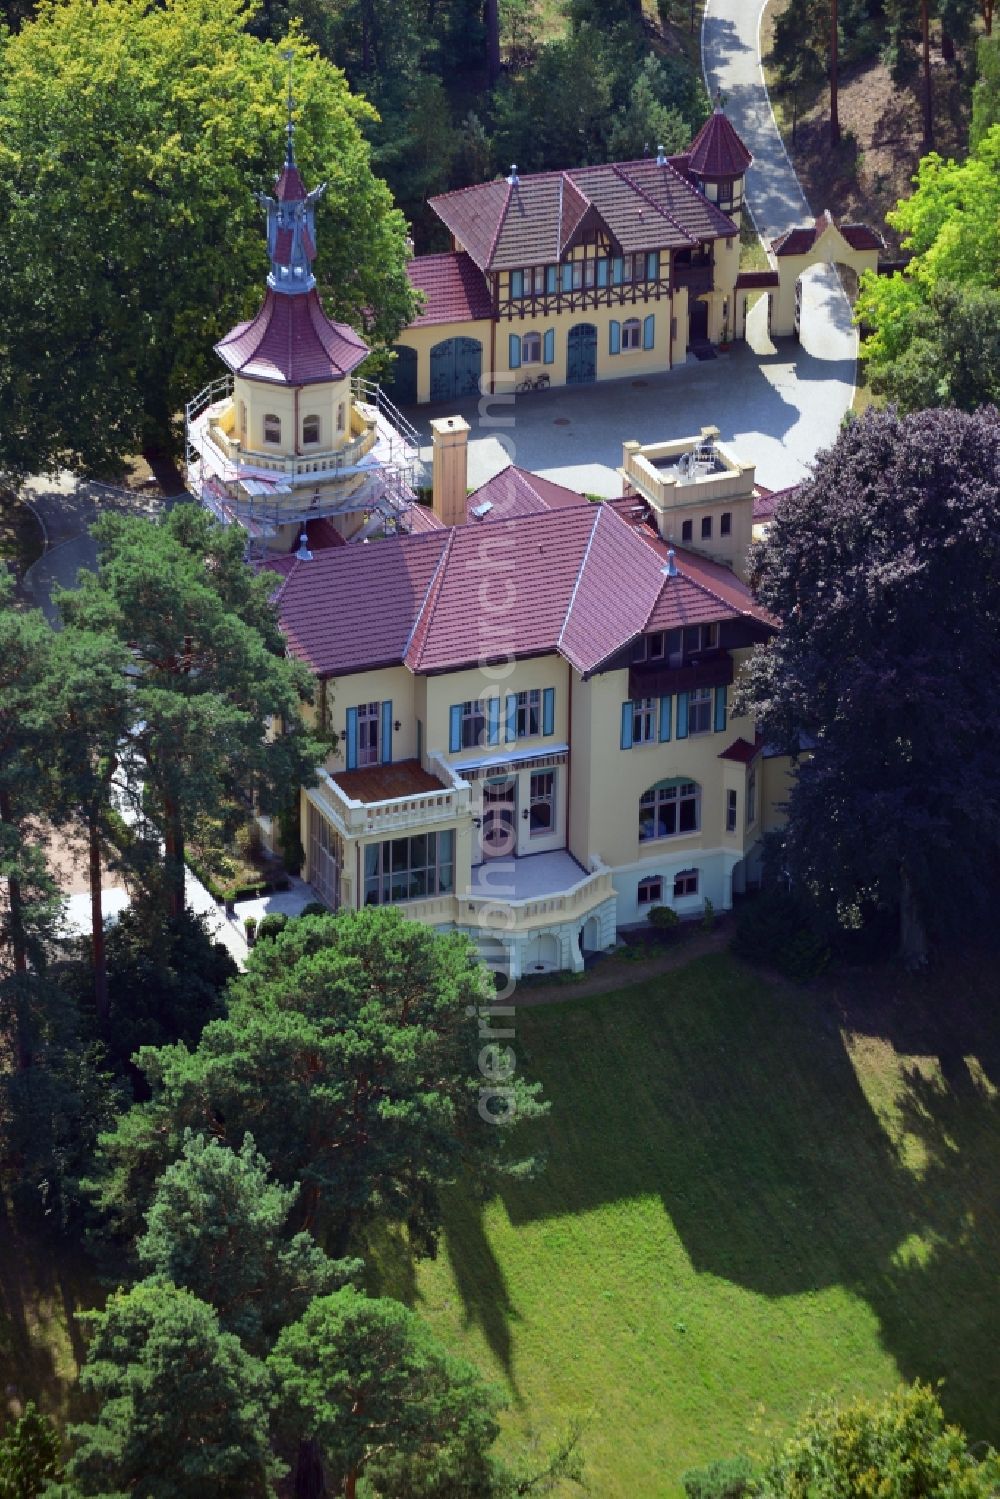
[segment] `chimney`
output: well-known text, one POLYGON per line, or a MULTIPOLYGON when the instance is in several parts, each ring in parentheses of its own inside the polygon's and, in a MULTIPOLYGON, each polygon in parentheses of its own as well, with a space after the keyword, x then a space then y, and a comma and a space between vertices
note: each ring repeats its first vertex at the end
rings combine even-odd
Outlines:
POLYGON ((460 415, 431 420, 433 460, 433 512, 444 525, 449 527, 466 524, 467 516, 468 437, 470 425, 460 415))
POLYGON ((507 179, 506 179, 509 185, 519 185, 519 178, 516 164, 511 164, 510 173, 507 179))

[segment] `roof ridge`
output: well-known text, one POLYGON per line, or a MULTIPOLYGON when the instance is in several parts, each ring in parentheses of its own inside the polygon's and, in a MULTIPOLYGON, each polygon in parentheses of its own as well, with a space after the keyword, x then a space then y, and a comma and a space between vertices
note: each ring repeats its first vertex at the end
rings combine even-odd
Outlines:
POLYGON ((663 208, 618 164, 612 164, 613 169, 620 179, 624 182, 636 193, 654 208, 656 212, 668 222, 692 244, 699 243, 698 238, 694 236, 677 221, 669 211, 663 208))
POLYGON ((515 184, 512 180, 508 179, 506 193, 498 219, 496 228, 487 253, 484 271, 490 267, 496 250, 500 235, 505 224, 513 193, 515 184))
POLYGON ((677 180, 683 187, 694 190, 705 203, 718 217, 723 219, 731 226, 733 234, 739 233, 731 218, 720 209, 717 204, 712 202, 706 197, 674 167, 669 159, 664 164, 664 169, 672 173, 677 180))
POLYGON ((564 636, 570 620, 583 575, 597 531, 604 508, 600 505, 596 507, 596 513, 586 547, 577 572, 577 576, 569 599, 561 628, 556 641, 556 650, 562 653, 562 645, 564 636))
MULTIPOLYGON (((453 545, 457 527, 448 528, 448 533, 419 609, 416 612, 413 625, 402 652, 402 662, 409 666, 408 657, 415 637, 426 616, 428 630, 436 601, 435 591, 440 594, 439 578, 443 579, 444 567, 453 545)), ((414 671, 419 664, 419 650, 417 660, 410 669, 414 671)), ((431 536, 435 533, 425 533, 431 536)))

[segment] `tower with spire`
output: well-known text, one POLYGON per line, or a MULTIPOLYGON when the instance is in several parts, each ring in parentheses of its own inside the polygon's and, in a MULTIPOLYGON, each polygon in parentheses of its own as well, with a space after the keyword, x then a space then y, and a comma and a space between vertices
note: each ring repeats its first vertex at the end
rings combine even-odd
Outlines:
POLYGON ((752 163, 752 156, 725 114, 721 91, 717 91, 713 111, 685 153, 688 171, 698 183, 707 198, 740 225, 742 218, 745 176, 752 163))
POLYGON ((367 344, 351 326, 330 319, 323 308, 316 282, 316 205, 326 189, 324 182, 307 191, 295 159, 290 53, 285 156, 271 194, 256 195, 266 213, 269 268, 263 301, 255 317, 234 327, 214 347, 229 373, 189 402, 186 413, 188 483, 193 492, 225 523, 241 523, 258 549, 286 550, 307 539, 348 540, 360 531, 399 526, 413 500, 412 483, 419 454, 416 435, 375 386, 355 374, 370 352, 367 344))

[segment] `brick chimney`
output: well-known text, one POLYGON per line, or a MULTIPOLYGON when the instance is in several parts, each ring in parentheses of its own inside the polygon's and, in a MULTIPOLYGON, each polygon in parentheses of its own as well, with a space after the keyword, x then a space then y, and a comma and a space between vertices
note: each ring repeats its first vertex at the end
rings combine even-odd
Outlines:
POLYGON ((433 511, 444 525, 449 527, 466 524, 467 514, 468 435, 471 427, 462 417, 454 416, 431 420, 433 459, 433 511))

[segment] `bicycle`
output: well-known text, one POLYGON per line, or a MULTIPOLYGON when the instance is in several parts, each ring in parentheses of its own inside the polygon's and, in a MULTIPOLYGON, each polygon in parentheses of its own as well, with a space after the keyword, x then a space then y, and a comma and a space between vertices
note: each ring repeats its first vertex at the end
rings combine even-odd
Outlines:
POLYGON ((536 376, 527 376, 515 384, 515 392, 520 393, 549 388, 551 382, 549 374, 541 373, 536 376))

